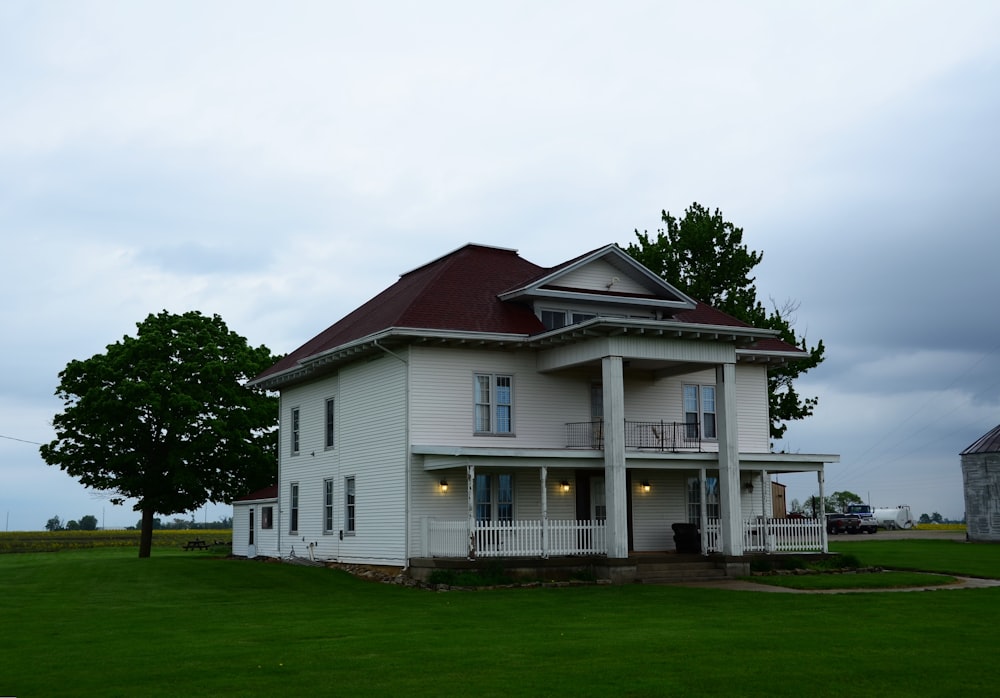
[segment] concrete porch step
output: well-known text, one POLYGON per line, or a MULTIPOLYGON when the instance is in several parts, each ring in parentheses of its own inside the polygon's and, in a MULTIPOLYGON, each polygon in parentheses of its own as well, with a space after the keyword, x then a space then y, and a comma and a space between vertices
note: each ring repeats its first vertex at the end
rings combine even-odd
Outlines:
POLYGON ((702 561, 704 562, 685 562, 667 563, 661 562, 641 564, 637 567, 636 581, 645 584, 658 584, 726 578, 726 571, 718 568, 713 562, 702 561))

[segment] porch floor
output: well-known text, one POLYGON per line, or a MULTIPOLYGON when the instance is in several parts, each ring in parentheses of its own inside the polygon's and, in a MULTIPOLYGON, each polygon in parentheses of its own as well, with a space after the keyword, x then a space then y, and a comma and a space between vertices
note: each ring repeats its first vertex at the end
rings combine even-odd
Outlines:
POLYGON ((542 558, 486 558, 475 560, 460 558, 412 558, 408 573, 415 578, 427 581, 434 570, 468 570, 501 568, 508 575, 517 579, 563 581, 588 575, 598 579, 607 579, 616 584, 631 583, 660 584, 703 581, 749 575, 749 557, 732 558, 717 554, 705 555, 670 552, 631 552, 628 558, 612 559, 602 556, 574 556, 542 558))

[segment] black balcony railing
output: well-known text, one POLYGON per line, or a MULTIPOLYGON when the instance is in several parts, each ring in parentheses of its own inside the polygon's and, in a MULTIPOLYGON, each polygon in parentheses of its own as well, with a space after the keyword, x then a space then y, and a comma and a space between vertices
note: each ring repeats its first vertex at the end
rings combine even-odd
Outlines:
MULTIPOLYGON (((675 452, 682 451, 700 451, 702 443, 699 424, 693 423, 659 421, 633 421, 625 420, 625 447, 629 449, 675 452)), ((566 423, 567 448, 582 448, 603 449, 606 424, 602 421, 566 423)))

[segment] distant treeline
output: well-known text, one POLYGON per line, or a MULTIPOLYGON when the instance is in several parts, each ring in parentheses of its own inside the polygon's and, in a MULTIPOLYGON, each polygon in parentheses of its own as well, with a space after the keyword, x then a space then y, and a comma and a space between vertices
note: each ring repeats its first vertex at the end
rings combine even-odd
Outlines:
MULTIPOLYGON (((159 518, 153 518, 153 530, 232 530, 232 517, 224 517, 216 521, 198 523, 195 519, 175 518, 171 521, 165 523, 159 518)), ((85 515, 78 520, 71 520, 64 523, 58 515, 49 519, 45 525, 45 531, 92 531, 100 529, 97 518, 92 515, 85 515)), ((141 518, 135 525, 127 528, 141 530, 141 518)))

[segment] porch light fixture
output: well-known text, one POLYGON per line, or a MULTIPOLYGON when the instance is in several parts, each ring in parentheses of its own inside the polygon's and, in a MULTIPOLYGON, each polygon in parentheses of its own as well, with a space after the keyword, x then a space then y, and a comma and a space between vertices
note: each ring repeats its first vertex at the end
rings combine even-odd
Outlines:
POLYGON ((439 484, 440 484, 440 488, 442 493, 447 493, 449 485, 447 480, 443 479, 442 479, 439 484))
POLYGON ((648 481, 644 481, 641 483, 642 491, 645 493, 649 493, 651 490, 651 485, 648 481))
POLYGON ((560 488, 562 492, 567 493, 570 491, 570 484, 567 480, 563 480, 560 484, 560 488))

